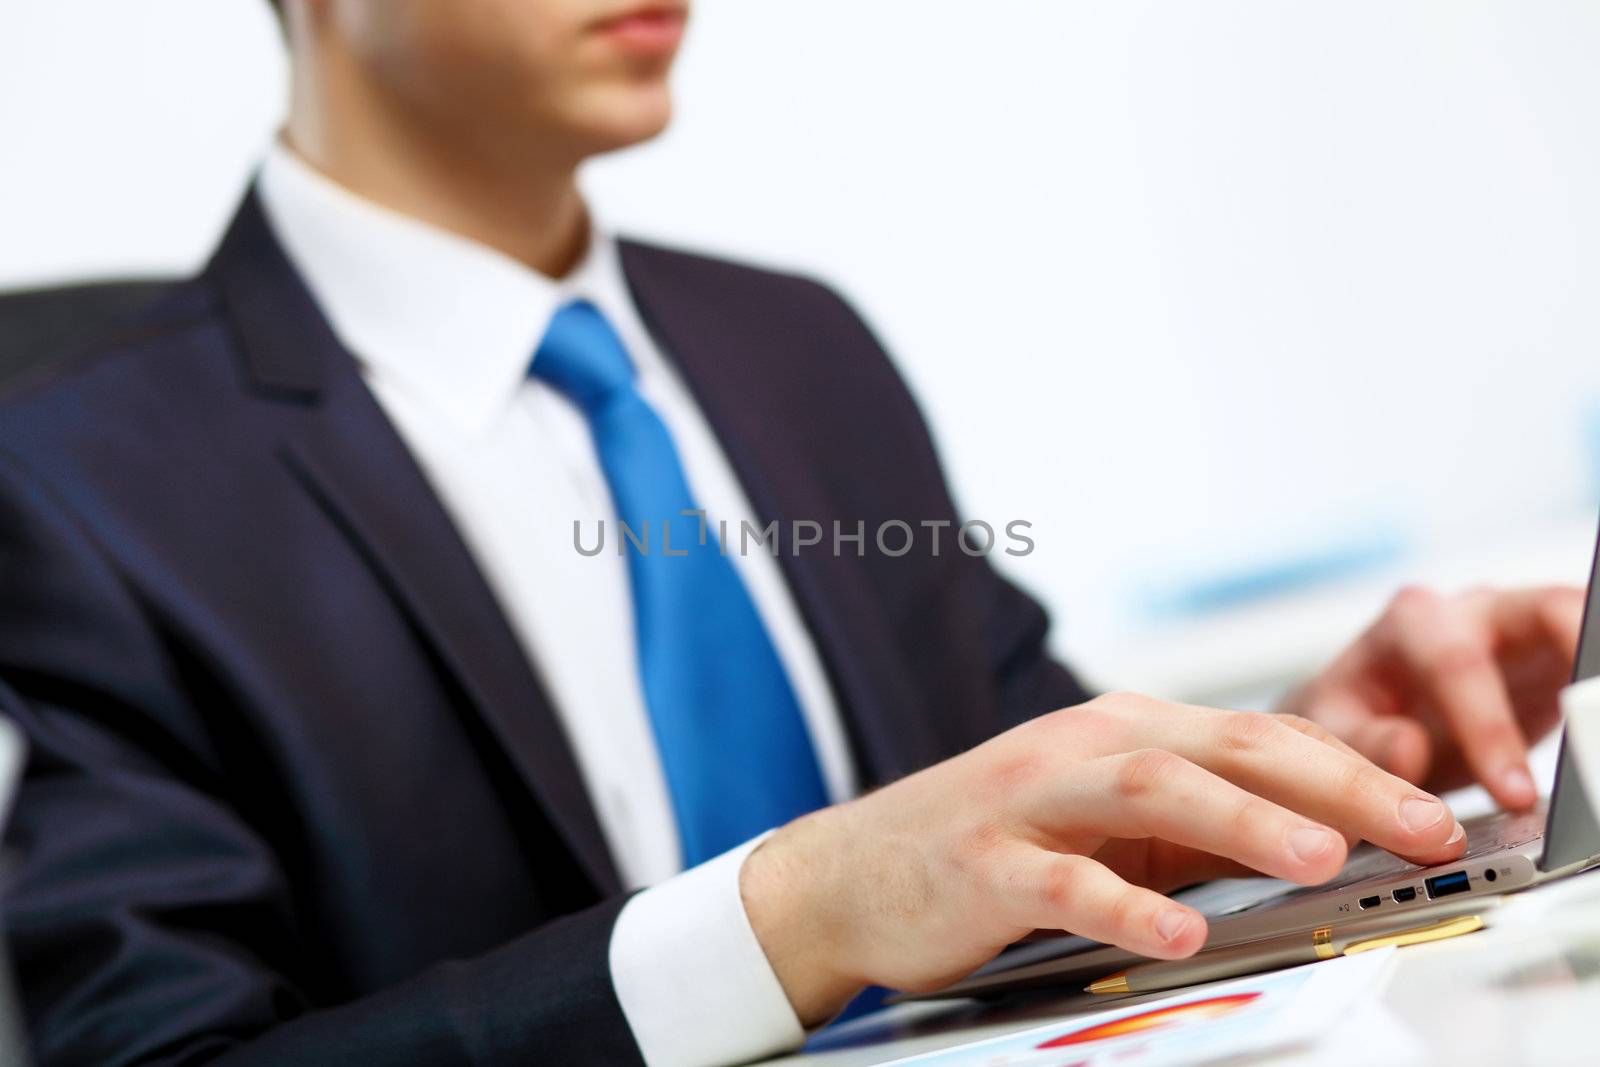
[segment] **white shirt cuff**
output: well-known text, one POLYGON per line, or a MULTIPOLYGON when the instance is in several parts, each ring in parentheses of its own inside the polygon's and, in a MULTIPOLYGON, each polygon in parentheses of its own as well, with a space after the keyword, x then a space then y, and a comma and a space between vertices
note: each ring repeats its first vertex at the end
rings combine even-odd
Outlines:
POLYGON ((738 887, 743 861, 767 835, 763 835, 635 895, 619 913, 609 945, 609 960, 614 988, 625 1016, 648 1067, 720 1067, 767 1057, 800 1046, 805 1034, 749 923, 738 887))

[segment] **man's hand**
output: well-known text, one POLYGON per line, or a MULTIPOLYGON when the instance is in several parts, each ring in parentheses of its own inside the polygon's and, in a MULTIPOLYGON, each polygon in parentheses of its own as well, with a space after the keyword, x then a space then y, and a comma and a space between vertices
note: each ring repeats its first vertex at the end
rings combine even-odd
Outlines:
POLYGON ((780 829, 745 860, 740 885, 751 924, 798 1014, 807 1026, 824 1021, 866 984, 927 991, 962 976, 1035 928, 1061 929, 1157 958, 1187 957, 1204 943, 1207 925, 1202 915, 1163 896, 1158 890, 1248 870, 1311 885, 1331 878, 1345 862, 1349 842, 1361 837, 1420 863, 1447 862, 1464 848, 1465 834, 1441 801, 1371 764, 1311 722, 1291 717, 1190 707, 1127 694, 1114 694, 1033 720, 963 754, 848 803, 814 813, 780 829))
POLYGON ((1522 811, 1537 802, 1537 791, 1527 767, 1527 748, 1559 721, 1558 693, 1570 678, 1583 609, 1583 590, 1566 586, 1510 591, 1479 589, 1448 598, 1417 587, 1400 591, 1380 619, 1324 672, 1288 699, 1284 709, 1316 722, 1390 772, 1439 792, 1480 781, 1503 807, 1522 811))

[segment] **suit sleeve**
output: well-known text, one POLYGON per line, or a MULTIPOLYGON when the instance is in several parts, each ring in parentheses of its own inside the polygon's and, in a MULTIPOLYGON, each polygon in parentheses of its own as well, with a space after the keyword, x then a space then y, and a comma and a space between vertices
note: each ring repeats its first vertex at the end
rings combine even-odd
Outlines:
POLYGON ((400 984, 339 1005, 315 996, 292 892, 275 852, 233 804, 198 705, 209 698, 186 691, 173 662, 184 653, 179 637, 164 634, 85 529, 15 464, 0 456, 0 707, 20 724, 31 746, 29 766, 8 834, 11 861, 4 899, 5 922, 36 1058, 40 1064, 359 1064, 365 1067, 411 1064, 639 1063, 640 1055, 613 990, 607 950, 623 896, 539 927, 479 957, 439 963, 400 984))
POLYGON ((978 584, 987 607, 986 616, 990 658, 1004 722, 1007 728, 1052 710, 1082 703, 1094 697, 1073 671, 1052 656, 1048 647, 1049 617, 1042 605, 984 561, 978 584))

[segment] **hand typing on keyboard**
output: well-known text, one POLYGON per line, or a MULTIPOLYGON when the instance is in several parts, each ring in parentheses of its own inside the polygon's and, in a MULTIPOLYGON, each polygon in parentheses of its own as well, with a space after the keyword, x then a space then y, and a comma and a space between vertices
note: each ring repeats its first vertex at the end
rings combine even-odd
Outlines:
POLYGON ((1527 748, 1559 722, 1558 694, 1570 678, 1583 609, 1583 590, 1569 586, 1505 591, 1481 588, 1450 597, 1412 586, 1398 593, 1381 617, 1323 672, 1289 698, 1282 709, 1317 723, 1390 772, 1438 793, 1480 781, 1503 808, 1526 812, 1539 799, 1527 765, 1527 748))
POLYGON ((751 925, 802 1023, 828 1019, 864 984, 918 992, 944 986, 1034 929, 1060 929, 1155 958, 1177 958, 1196 952, 1208 934, 1205 917, 1161 892, 1219 876, 1258 872, 1309 886, 1338 875, 1351 842, 1364 838, 1413 861, 1436 865, 1458 859, 1468 836, 1440 800, 1374 765, 1314 724, 1294 717, 1186 706, 1132 694, 1111 694, 1027 722, 975 748, 846 803, 816 811, 779 829, 748 856, 741 871, 740 889, 751 925))

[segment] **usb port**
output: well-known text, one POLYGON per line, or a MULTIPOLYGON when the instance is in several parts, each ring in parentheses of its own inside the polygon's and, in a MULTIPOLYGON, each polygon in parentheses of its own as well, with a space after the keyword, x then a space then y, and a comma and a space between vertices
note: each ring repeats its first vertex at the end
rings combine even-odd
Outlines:
POLYGON ((1436 899, 1455 894, 1470 891, 1469 877, 1466 871, 1462 870, 1429 878, 1424 881, 1429 899, 1436 899))
POLYGON ((1391 895, 1395 903, 1404 903, 1413 901, 1417 895, 1417 891, 1415 887, 1402 887, 1394 890, 1391 895))
POLYGON ((1362 898, 1358 901, 1360 909, 1365 910, 1381 905, 1381 896, 1371 896, 1362 898))

